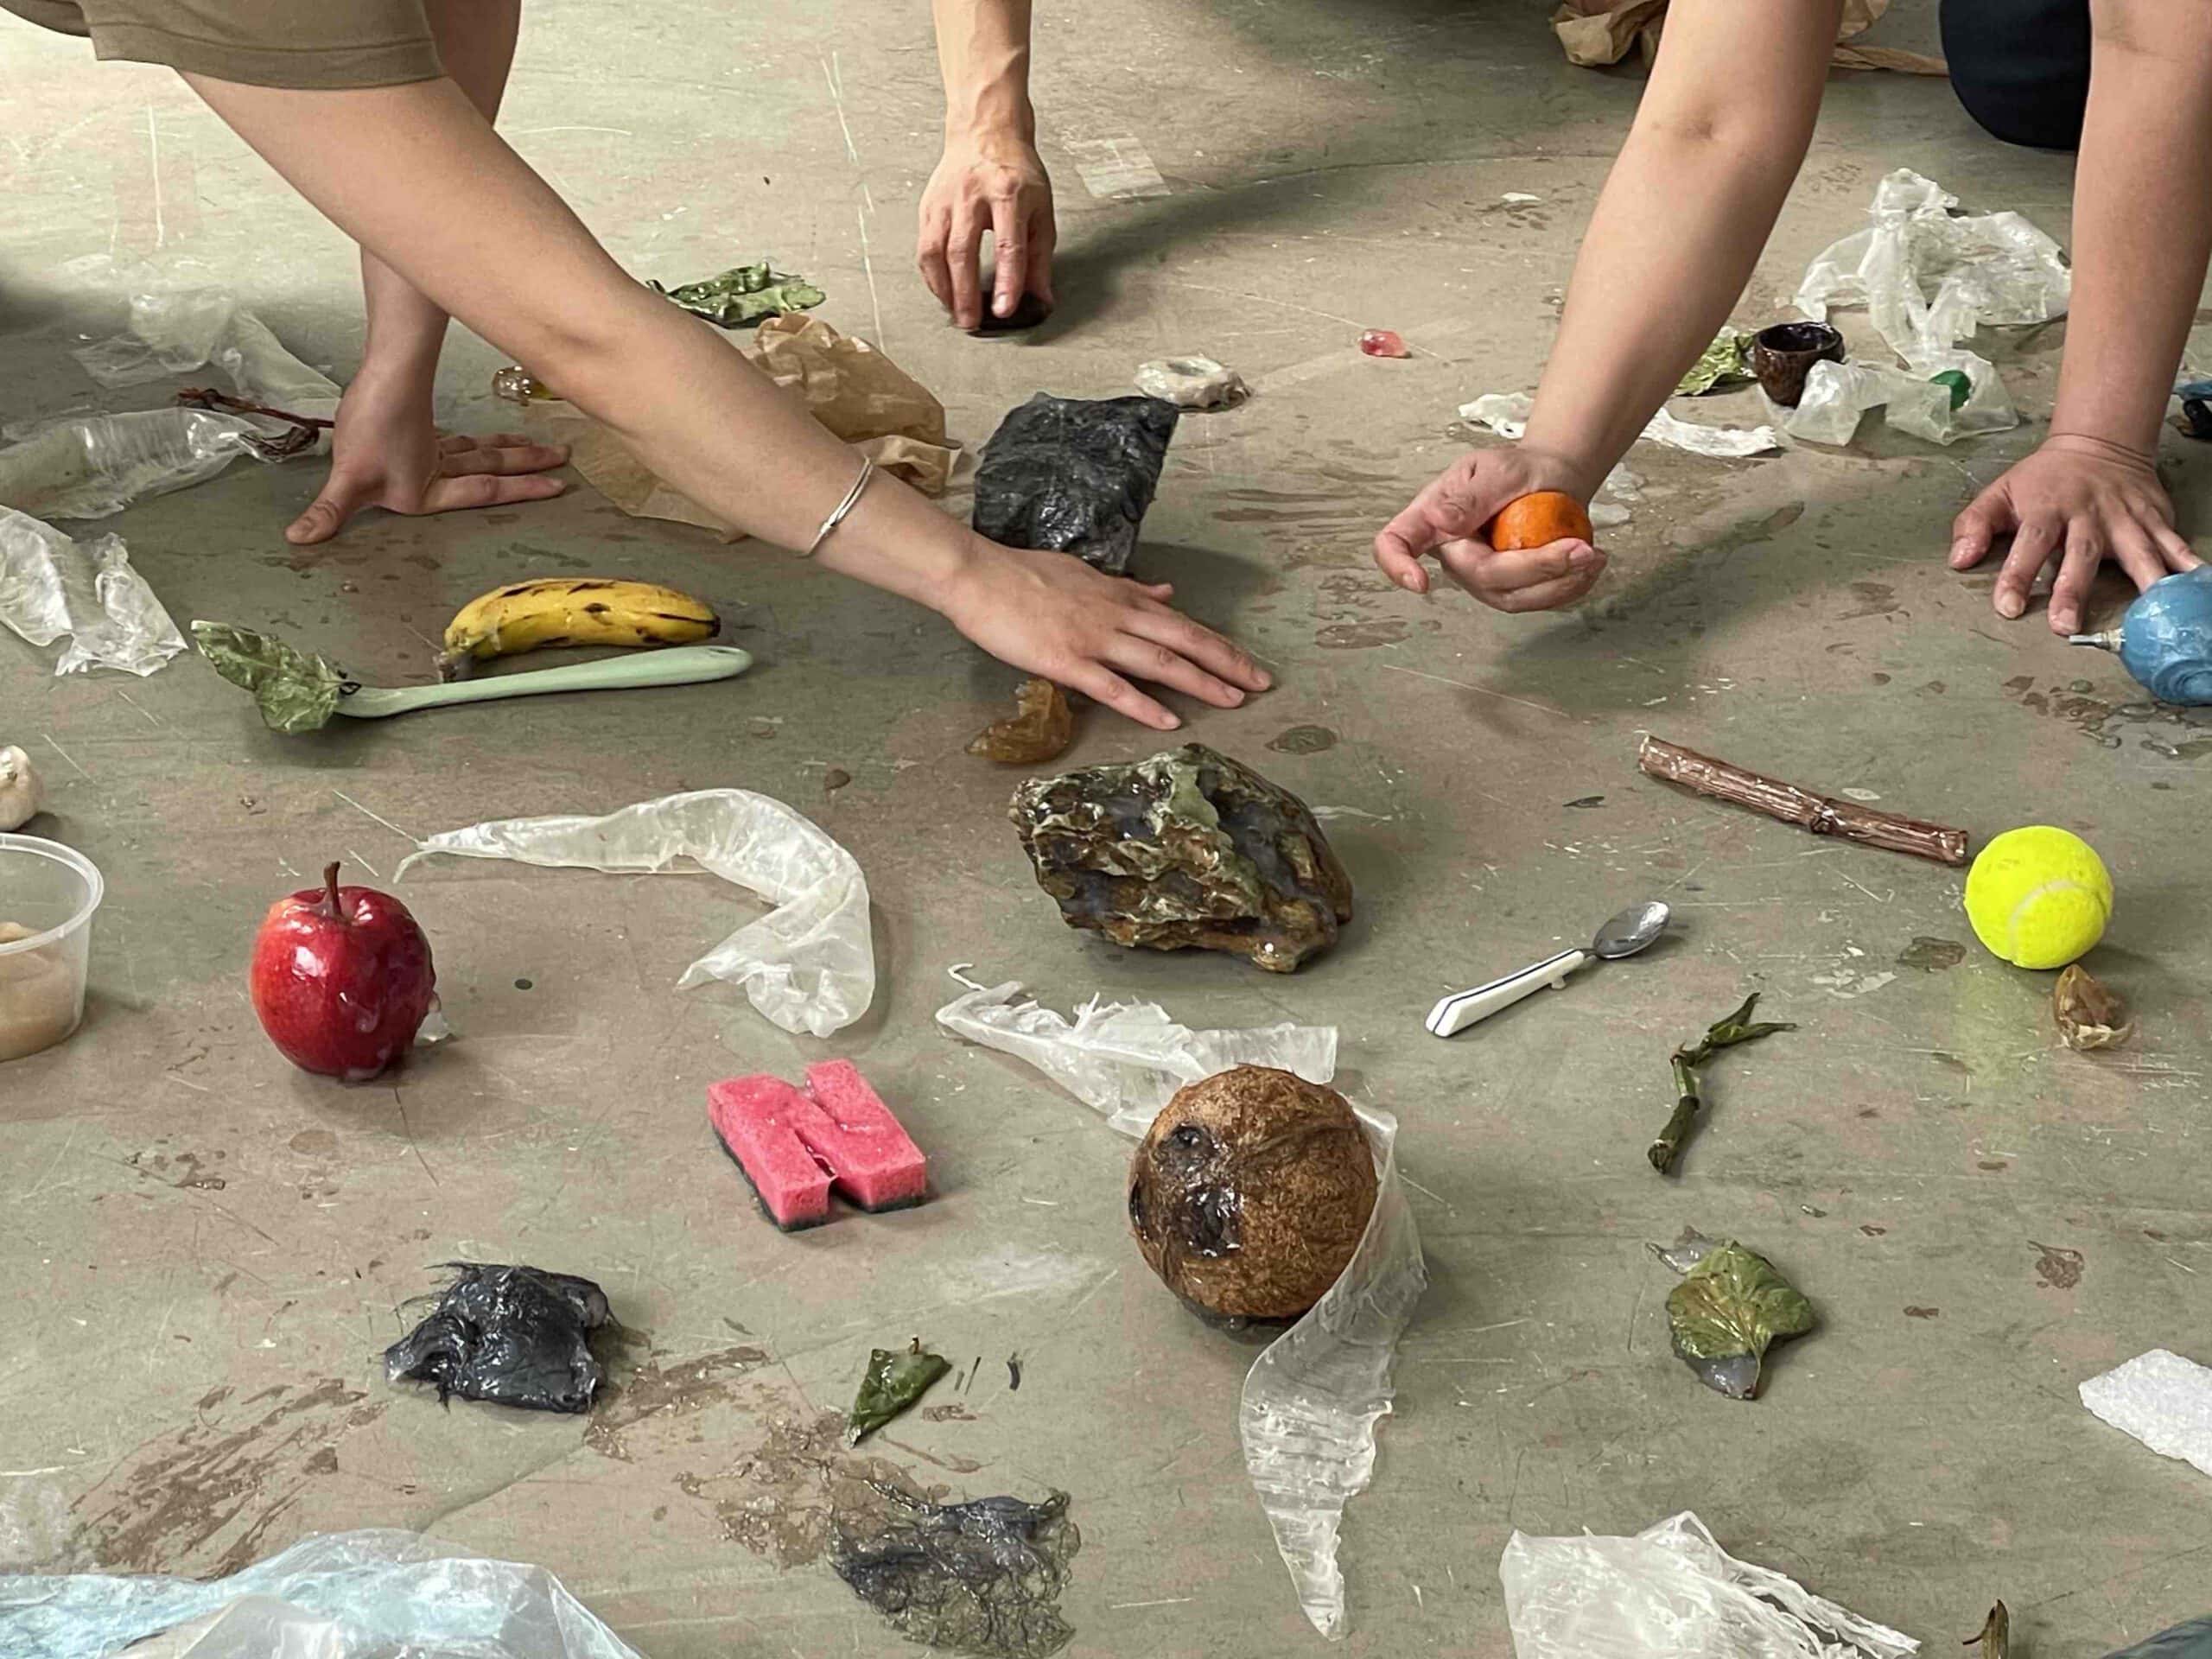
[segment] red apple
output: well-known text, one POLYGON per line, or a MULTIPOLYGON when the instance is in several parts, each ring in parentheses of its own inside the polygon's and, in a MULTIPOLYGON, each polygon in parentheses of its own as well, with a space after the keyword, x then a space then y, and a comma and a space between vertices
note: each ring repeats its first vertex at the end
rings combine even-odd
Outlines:
POLYGON ((251 1001, 267 1035, 286 1058, 305 1071, 354 1083, 381 1074, 409 1048, 435 1001, 435 972, 429 943, 404 904, 372 888, 338 886, 338 862, 327 867, 323 888, 295 893, 271 906, 257 936, 250 970, 251 1001))

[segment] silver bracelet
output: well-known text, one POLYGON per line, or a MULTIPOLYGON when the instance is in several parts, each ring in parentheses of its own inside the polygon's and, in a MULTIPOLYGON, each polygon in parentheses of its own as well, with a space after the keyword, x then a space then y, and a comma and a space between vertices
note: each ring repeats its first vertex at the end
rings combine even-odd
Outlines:
POLYGON ((810 559, 855 508, 876 471, 873 460, 864 457, 861 471, 844 498, 823 522, 812 541, 799 556, 810 559))

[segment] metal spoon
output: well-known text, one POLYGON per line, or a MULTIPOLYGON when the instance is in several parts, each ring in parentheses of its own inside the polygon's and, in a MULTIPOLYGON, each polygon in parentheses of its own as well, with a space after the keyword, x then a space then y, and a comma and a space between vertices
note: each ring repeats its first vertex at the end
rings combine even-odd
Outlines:
POLYGON ((1599 929, 1588 949, 1572 949, 1512 975, 1440 1000, 1427 1017, 1427 1028, 1434 1036, 1447 1037, 1545 987, 1561 988, 1573 971, 1592 960, 1627 957, 1646 949, 1663 933, 1671 916, 1668 905, 1654 900, 1629 906, 1612 917, 1599 929))

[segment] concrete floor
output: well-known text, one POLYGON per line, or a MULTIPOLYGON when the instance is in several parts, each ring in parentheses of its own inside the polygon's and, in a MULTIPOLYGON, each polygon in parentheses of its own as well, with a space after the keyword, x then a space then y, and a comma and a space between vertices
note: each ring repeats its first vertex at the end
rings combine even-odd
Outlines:
MULTIPOLYGON (((1130 956, 1064 930, 1001 819, 1009 778, 959 752, 1014 683, 928 615, 758 549, 618 514, 586 487, 528 511, 365 523, 312 553, 280 539, 317 467, 251 468, 131 510, 115 525, 173 613, 264 625, 385 677, 416 676, 450 610, 497 581, 586 569, 670 581, 720 601, 761 666, 735 685, 457 711, 283 741, 191 659, 147 680, 49 677, 44 656, 0 637, 0 732, 47 766, 59 836, 107 871, 87 1027, 60 1051, 2 1070, 0 1539, 11 1560, 213 1573, 320 1529, 405 1526, 546 1566, 652 1659, 908 1650, 820 1565, 782 1570, 731 1540, 725 1516, 760 1495, 742 1471, 778 1414, 847 1402, 868 1347, 916 1333, 979 1370, 951 1420, 899 1424, 884 1453, 962 1495, 1068 1490, 1085 1540, 1065 1604, 1078 1655, 1313 1649, 1240 1464, 1234 1406, 1252 1351, 1195 1324, 1141 1268, 1121 1217, 1127 1146, 1035 1075, 935 1030, 955 961, 1065 1007, 1096 990, 1155 998, 1191 1024, 1338 1023, 1350 1088, 1396 1112, 1433 1284, 1403 1347, 1375 1482, 1344 1527, 1354 1654, 1510 1652, 1495 1569, 1508 1533, 1625 1532, 1694 1507, 1727 1547, 1944 1649, 2004 1596, 2029 1655, 2092 1656, 2206 1609, 2205 1481, 2089 1418, 2075 1382, 2152 1345, 2205 1351, 2212 1252, 2199 1134, 2211 963, 2195 856, 2206 734, 2138 701, 2115 664, 1991 616, 1987 583, 1942 569, 1949 516, 2039 435, 2063 328, 1999 342, 2025 428, 1942 452, 1870 429, 1858 448, 1734 464, 1638 448, 1648 493, 1590 609, 1526 620, 1391 590, 1368 563, 1371 530, 1462 447, 1461 400, 1534 384, 1577 239, 1641 81, 1565 66, 1535 4, 1134 0, 1105 34, 1063 7, 1041 22, 1038 97, 1062 208, 1064 313, 1032 340, 976 343, 943 327, 909 261, 938 109, 924 7, 544 3, 529 17, 505 129, 639 273, 681 280, 762 252, 823 283, 836 325, 873 335, 941 397, 970 443, 1032 390, 1113 396, 1146 357, 1204 350, 1242 370, 1257 397, 1179 433, 1141 563, 1280 666, 1280 690, 1189 728, 1327 808, 1361 910, 1341 949, 1287 981, 1219 958, 1130 956), (331 857, 388 878, 410 834, 735 784, 790 800, 854 849, 873 887, 883 982, 869 1017, 829 1044, 786 1038, 722 988, 676 994, 681 965, 751 910, 713 884, 447 865, 409 876, 460 1040, 383 1087, 344 1090, 290 1071, 254 1027, 241 966, 264 906, 331 857), (2056 1046, 2048 982, 1967 950, 1948 969, 1900 965, 1917 938, 1967 941, 1954 873, 1827 842, 1641 780, 1631 759, 1642 729, 1987 835, 2024 821, 2071 825, 2101 847, 2122 898, 2097 968, 2141 1004, 2140 1044, 2095 1060, 2056 1046), (601 1280, 648 1369, 586 1424, 436 1404, 382 1382, 378 1357, 439 1261, 529 1261, 601 1280), (708 1081, 853 1054, 931 1154, 934 1202, 788 1238, 765 1227, 702 1122, 708 1081), (1702 1391, 1669 1353, 1654 1241, 1690 1223, 1770 1253, 1822 1313, 1749 1407, 1702 1391), (1646 894, 1678 906, 1678 937, 1446 1046, 1419 1027, 1434 996, 1518 965, 1646 894), (1671 1183, 1641 1156, 1669 1103, 1665 1053, 1753 989, 1802 1030, 1724 1065, 1711 1121, 1671 1183), (1166 194, 1102 200, 1084 182, 1109 140, 1148 153, 1166 194), (1355 334, 1399 328, 1412 361, 1363 359, 1355 334), (1279 733, 1315 724, 1337 734, 1324 753, 1270 752, 1279 733)), ((130 262, 231 282, 302 355, 346 373, 359 341, 350 250, 160 71, 91 63, 81 47, 0 19, 10 128, 0 154, 0 384, 9 419, 94 401, 65 347, 115 327, 130 262)), ((1939 81, 1838 77, 1812 157, 1738 319, 1766 320, 1899 164, 2068 238, 2069 165, 1982 141, 1939 81)), ((491 349, 455 334, 444 384, 453 423, 491 423, 491 349)), ((2204 522, 2212 472, 2177 438, 2169 460, 2185 524, 2204 522)), ((1073 761, 1146 753, 1147 737, 1094 714, 1073 761)), ((1931 46, 1932 6, 1904 0, 1877 39, 1931 46)))

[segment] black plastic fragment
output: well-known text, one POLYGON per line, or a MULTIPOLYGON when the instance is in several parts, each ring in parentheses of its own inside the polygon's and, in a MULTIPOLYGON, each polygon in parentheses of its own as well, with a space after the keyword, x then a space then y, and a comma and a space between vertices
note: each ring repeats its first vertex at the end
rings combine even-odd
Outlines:
POLYGON ((604 1368, 589 1348, 589 1333, 613 1324, 606 1294, 588 1279, 525 1267, 456 1262, 444 1264, 457 1274, 427 1318, 385 1354, 389 1381, 423 1381, 436 1386, 442 1404, 454 1395, 534 1409, 573 1413, 588 1412, 604 1378, 604 1368))
POLYGON ((978 533, 1006 545, 1071 552, 1109 574, 1125 574, 1135 550, 1139 526, 1151 504, 1180 410, 1163 399, 1136 396, 1099 400, 1067 399, 1040 392, 1005 416, 982 452, 976 480, 972 525, 978 533))

